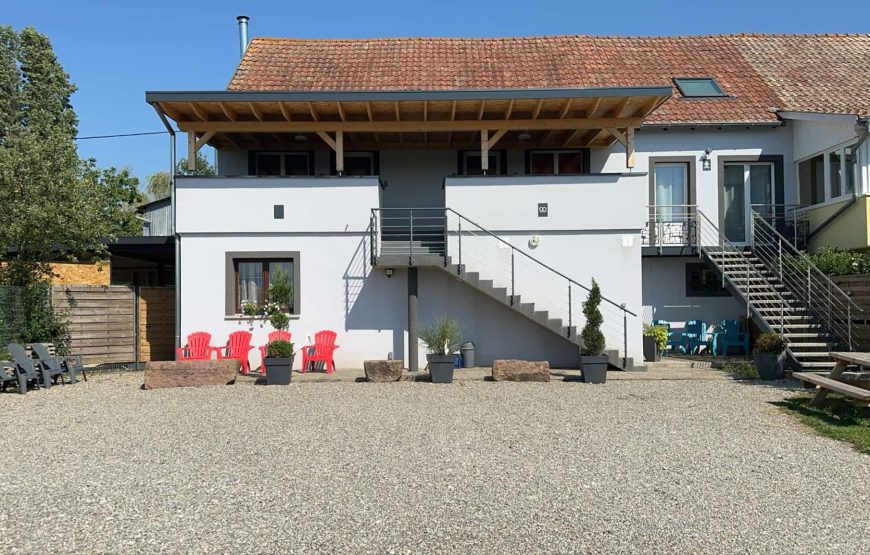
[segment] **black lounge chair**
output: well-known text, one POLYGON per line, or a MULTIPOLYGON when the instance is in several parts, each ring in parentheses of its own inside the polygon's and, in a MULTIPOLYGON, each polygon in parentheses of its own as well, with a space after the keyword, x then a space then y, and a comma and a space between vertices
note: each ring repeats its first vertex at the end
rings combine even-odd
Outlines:
POLYGON ((64 371, 69 375, 71 384, 76 384, 77 367, 66 360, 58 357, 50 353, 49 349, 43 343, 33 343, 30 346, 37 361, 43 368, 47 368, 52 376, 60 375, 62 380, 64 371))
MULTIPOLYGON (((6 361, 0 361, 0 390, 5 392, 8 385, 14 382, 17 386, 19 383, 17 373, 15 370, 15 366, 12 362, 6 361)), ((25 387, 21 393, 26 393, 26 382, 25 387)))
MULTIPOLYGON (((15 376, 12 381, 17 381, 19 388, 19 392, 22 394, 26 393, 28 385, 32 383, 35 388, 39 386, 39 377, 38 366, 34 360, 27 356, 26 352, 22 346, 17 344, 11 343, 6 347, 13 358, 14 372, 15 376)), ((47 388, 50 383, 50 379, 43 373, 43 381, 47 388)), ((5 380, 3 386, 9 384, 5 380)))

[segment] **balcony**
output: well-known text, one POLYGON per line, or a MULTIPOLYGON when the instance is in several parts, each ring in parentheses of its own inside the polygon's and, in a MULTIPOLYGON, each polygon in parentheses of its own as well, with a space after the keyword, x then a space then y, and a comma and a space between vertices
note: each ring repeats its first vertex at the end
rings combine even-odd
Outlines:
POLYGON ((697 211, 697 205, 659 205, 657 206, 648 206, 648 218, 641 235, 641 242, 644 256, 656 255, 681 256, 696 255, 698 242, 697 211))

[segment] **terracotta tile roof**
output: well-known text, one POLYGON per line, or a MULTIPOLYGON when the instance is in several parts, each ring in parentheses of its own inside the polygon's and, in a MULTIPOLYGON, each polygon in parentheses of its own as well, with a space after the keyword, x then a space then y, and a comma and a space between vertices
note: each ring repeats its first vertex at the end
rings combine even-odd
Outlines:
POLYGON ((814 35, 810 36, 744 35, 656 37, 616 37, 573 35, 518 38, 467 39, 459 38, 405 38, 334 40, 254 38, 229 85, 229 90, 282 90, 305 91, 353 90, 414 90, 563 88, 613 86, 673 86, 673 77, 715 77, 729 97, 720 99, 683 99, 677 92, 648 119, 648 123, 761 123, 778 121, 772 109, 828 111, 867 114, 870 104, 870 35, 814 35))

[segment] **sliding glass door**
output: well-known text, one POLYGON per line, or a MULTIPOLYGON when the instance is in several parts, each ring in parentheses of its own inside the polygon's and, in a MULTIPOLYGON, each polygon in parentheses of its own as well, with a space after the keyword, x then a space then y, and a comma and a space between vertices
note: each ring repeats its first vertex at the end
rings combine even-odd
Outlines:
POLYGON ((729 163, 724 166, 723 201, 722 207, 724 224, 723 230, 727 239, 736 244, 747 244, 749 240, 749 233, 752 209, 765 213, 773 209, 774 197, 773 185, 774 181, 774 166, 770 163, 729 163))

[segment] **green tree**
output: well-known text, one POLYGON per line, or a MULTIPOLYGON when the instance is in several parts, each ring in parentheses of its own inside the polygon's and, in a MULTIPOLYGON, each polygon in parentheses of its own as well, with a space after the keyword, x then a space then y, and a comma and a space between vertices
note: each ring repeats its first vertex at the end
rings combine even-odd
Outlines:
POLYGON ((583 341, 583 347, 589 356, 596 356, 602 354, 605 348, 605 338, 600 328, 603 322, 603 317, 599 309, 600 304, 602 300, 599 285, 593 278, 591 287, 586 300, 583 304, 583 312, 586 319, 585 325, 581 332, 581 337, 583 341))
MULTIPOLYGON (((169 172, 161 171, 148 176, 146 188, 146 192, 150 200, 156 200, 165 198, 171 195, 171 184, 169 172)), ((189 170, 187 166, 187 158, 183 158, 176 164, 176 174, 184 176, 211 176, 216 175, 216 171, 202 152, 198 152, 196 156, 196 170, 189 170)))

